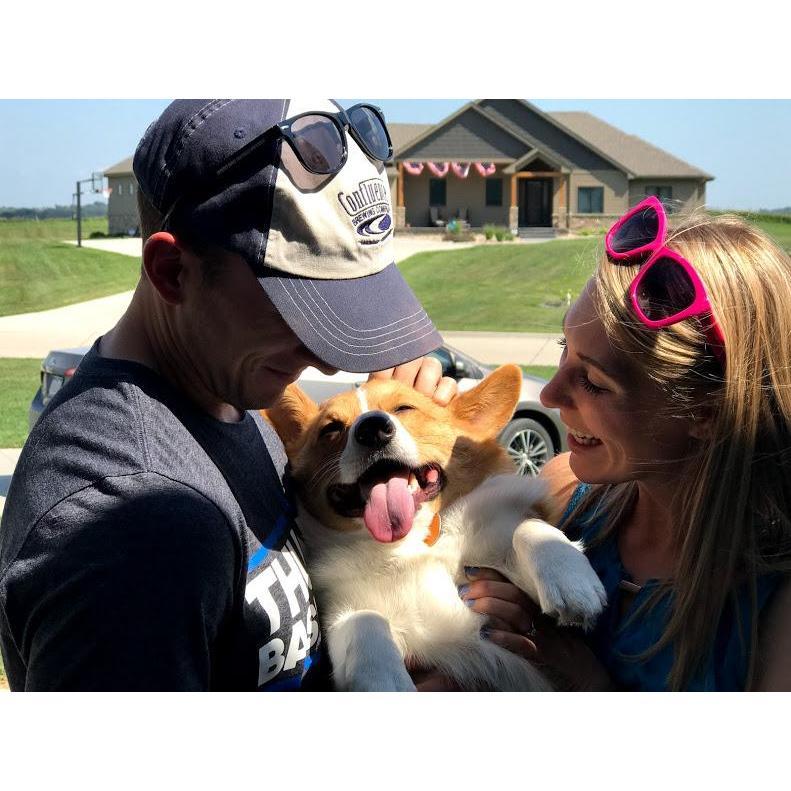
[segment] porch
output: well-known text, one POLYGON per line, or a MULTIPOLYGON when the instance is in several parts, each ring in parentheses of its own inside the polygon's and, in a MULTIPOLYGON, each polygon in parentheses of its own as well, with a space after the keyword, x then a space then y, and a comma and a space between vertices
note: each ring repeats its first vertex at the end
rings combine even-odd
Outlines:
POLYGON ((429 170, 427 162, 410 160, 408 173, 404 162, 398 162, 395 184, 391 184, 395 205, 396 228, 441 232, 450 220, 458 218, 474 229, 488 225, 505 226, 517 233, 521 229, 568 229, 569 215, 570 173, 559 170, 539 169, 509 172, 514 162, 478 163, 493 168, 490 175, 481 175, 473 162, 456 162, 458 172, 468 171, 466 176, 460 176, 449 167, 451 163, 435 163, 435 173, 429 170))

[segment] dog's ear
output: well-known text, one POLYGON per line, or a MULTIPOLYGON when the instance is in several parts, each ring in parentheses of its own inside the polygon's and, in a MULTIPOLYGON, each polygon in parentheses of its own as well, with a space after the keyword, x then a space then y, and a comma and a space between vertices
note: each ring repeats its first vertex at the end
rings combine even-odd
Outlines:
POLYGON ((488 436, 495 437, 503 429, 510 419, 519 401, 522 383, 521 369, 516 365, 510 364, 499 367, 474 388, 458 396, 450 403, 449 408, 456 419, 470 424, 478 431, 488 436))
POLYGON ((290 384, 283 393, 275 404, 260 413, 274 426, 284 445, 289 459, 299 447, 305 431, 312 420, 318 413, 318 408, 314 401, 308 396, 295 384, 290 384))

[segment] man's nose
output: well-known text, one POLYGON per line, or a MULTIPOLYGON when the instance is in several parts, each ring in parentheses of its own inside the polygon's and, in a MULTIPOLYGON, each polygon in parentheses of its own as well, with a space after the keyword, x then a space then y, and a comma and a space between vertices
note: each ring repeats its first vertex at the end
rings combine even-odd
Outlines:
POLYGON ((390 442, 395 433, 395 426, 387 414, 380 412, 373 412, 363 417, 358 423, 354 430, 354 437, 359 444, 374 449, 382 448, 390 442))

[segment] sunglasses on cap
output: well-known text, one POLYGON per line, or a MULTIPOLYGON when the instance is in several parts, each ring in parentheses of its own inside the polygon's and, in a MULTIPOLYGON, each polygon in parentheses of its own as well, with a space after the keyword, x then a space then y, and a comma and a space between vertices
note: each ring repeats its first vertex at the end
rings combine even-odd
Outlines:
MULTIPOLYGON (((366 155, 371 159, 386 162, 392 158, 393 148, 382 110, 372 104, 360 103, 346 110, 342 109, 335 113, 324 111, 308 111, 279 122, 256 137, 220 164, 210 180, 214 189, 243 173, 252 173, 271 163, 273 142, 280 138, 289 144, 301 165, 309 172, 318 175, 335 175, 342 169, 348 158, 347 130, 366 155)), ((165 213, 162 227, 166 229, 168 221, 181 199, 179 195, 165 213)))
POLYGON ((633 310, 644 326, 656 331, 690 318, 699 318, 708 345, 725 369, 725 347, 723 334, 714 316, 706 290, 698 274, 690 262, 665 246, 668 225, 666 212, 660 200, 651 195, 618 220, 609 230, 605 238, 605 249, 609 262, 618 265, 638 265, 640 269, 629 287, 628 294, 633 310))

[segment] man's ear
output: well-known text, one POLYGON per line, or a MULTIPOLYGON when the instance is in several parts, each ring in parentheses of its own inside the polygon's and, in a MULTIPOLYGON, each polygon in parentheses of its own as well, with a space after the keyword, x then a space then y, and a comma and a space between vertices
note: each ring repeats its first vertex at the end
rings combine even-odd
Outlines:
POLYGON ((147 278, 164 301, 172 305, 180 304, 183 300, 182 279, 184 264, 183 259, 184 251, 180 248, 173 235, 167 232, 161 231, 153 234, 146 240, 143 250, 143 265, 147 278))
POLYGON ((521 369, 517 365, 510 364, 499 367, 474 388, 458 396, 450 403, 449 408, 455 418, 473 426, 476 430, 487 436, 496 437, 509 421, 519 401, 522 383, 521 369))
POLYGON ((285 447, 287 455, 290 460, 300 447, 306 429, 318 412, 318 408, 314 401, 301 390, 298 385, 292 383, 286 389, 275 404, 267 409, 261 411, 262 416, 273 425, 285 447))

